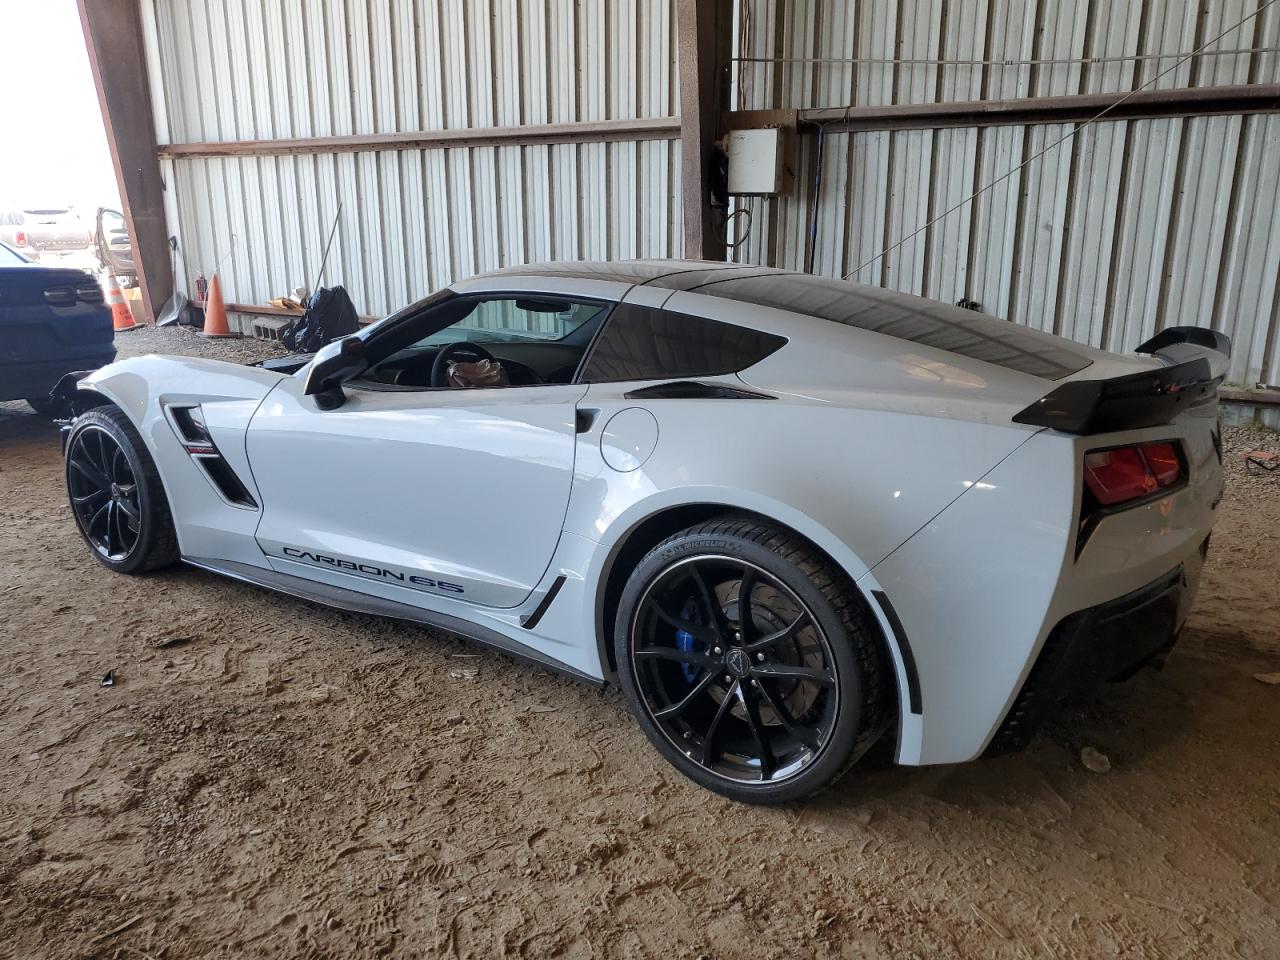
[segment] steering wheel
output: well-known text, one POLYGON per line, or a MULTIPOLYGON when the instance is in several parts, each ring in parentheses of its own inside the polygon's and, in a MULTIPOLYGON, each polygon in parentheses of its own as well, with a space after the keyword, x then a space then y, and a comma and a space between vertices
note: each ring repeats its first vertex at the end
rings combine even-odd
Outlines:
POLYGON ((431 373, 431 386, 435 388, 448 387, 448 368, 450 361, 455 359, 459 355, 469 353, 476 361, 485 360, 492 362, 497 362, 495 357, 485 348, 479 344, 467 341, 456 341, 443 346, 438 350, 433 363, 431 373))

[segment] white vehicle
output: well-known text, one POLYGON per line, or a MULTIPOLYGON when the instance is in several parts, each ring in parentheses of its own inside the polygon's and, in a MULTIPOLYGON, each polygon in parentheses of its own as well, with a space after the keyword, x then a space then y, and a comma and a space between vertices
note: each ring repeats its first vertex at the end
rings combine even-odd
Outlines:
POLYGON ((336 607, 397 617, 464 635, 596 684, 618 681, 644 732, 673 765, 702 785, 739 800, 768 803, 796 799, 828 785, 889 730, 900 764, 951 763, 1022 745, 1059 695, 1082 678, 1119 678, 1168 652, 1192 604, 1223 484, 1216 394, 1230 342, 1207 329, 1170 329, 1124 357, 957 308, 842 281, 760 268, 680 260, 521 266, 463 281, 308 357, 249 367, 202 359, 150 356, 117 362, 62 388, 76 415, 65 425, 66 475, 76 523, 95 556, 114 571, 137 574, 179 561, 336 607))

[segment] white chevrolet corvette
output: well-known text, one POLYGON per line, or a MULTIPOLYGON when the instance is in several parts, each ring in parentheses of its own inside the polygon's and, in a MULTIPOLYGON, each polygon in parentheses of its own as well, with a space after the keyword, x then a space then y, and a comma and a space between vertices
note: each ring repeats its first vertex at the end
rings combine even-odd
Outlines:
POLYGON ((952 763, 1025 744, 1047 709, 1080 680, 1120 678, 1169 651, 1193 601, 1223 483, 1216 397, 1230 342, 1207 329, 1172 328, 1123 357, 962 309, 850 283, 777 270, 683 261, 529 265, 465 280, 310 356, 248 366, 156 355, 118 362, 62 387, 67 488, 80 534, 103 565, 137 574, 180 561, 320 603, 419 622, 474 639, 596 684, 617 680, 646 735, 670 762, 698 783, 736 799, 769 803, 801 798, 829 784, 889 730, 901 764, 952 763))

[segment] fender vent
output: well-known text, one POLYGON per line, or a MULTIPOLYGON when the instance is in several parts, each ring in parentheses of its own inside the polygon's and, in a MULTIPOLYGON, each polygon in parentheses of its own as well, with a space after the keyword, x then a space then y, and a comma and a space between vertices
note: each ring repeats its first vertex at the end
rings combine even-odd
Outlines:
POLYGON ((205 424, 202 410, 199 405, 170 407, 172 422, 185 448, 194 461, 201 467, 210 481, 229 503, 257 510, 258 504, 234 471, 227 463, 213 441, 205 424))
POLYGON ((532 613, 521 619, 521 626, 525 629, 531 630, 536 626, 553 602, 565 583, 567 578, 563 575, 558 576, 532 613))
POLYGON ((640 388, 624 393, 624 399, 777 399, 768 394, 745 388, 719 383, 706 383, 698 381, 677 381, 640 388))
POLYGON ((257 509, 258 505, 239 478, 216 450, 213 454, 203 454, 193 455, 193 459, 202 467, 213 484, 229 502, 242 506, 257 509))

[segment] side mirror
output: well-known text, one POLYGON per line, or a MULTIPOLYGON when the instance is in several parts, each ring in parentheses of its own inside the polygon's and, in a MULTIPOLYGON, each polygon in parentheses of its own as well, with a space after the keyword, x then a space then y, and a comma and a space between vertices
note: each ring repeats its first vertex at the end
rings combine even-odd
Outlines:
POLYGON ((328 344, 318 352, 312 362, 304 384, 304 394, 315 398, 318 407, 323 410, 333 409, 342 405, 346 400, 341 384, 365 371, 368 365, 364 340, 354 336, 328 344))

